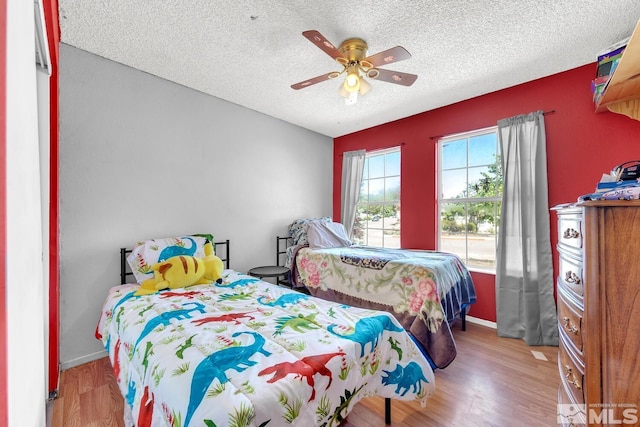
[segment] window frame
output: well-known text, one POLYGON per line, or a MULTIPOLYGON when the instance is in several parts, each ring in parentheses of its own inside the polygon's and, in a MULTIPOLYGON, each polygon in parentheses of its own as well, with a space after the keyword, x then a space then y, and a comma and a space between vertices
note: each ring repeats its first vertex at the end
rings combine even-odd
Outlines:
MULTIPOLYGON (((402 154, 400 145, 392 147, 371 151, 367 151, 365 155, 367 165, 370 158, 374 157, 385 156, 393 153, 397 153, 399 158, 398 170, 398 174, 387 175, 386 166, 386 162, 383 162, 384 167, 384 171, 383 175, 379 177, 371 178, 367 170, 365 179, 365 172, 363 169, 363 176, 361 186, 360 194, 357 205, 357 211, 356 215, 359 215, 360 208, 363 204, 370 205, 387 205, 396 204, 387 201, 386 196, 386 187, 383 187, 384 195, 383 201, 378 203, 362 202, 360 198, 363 192, 363 187, 370 179, 385 179, 398 177, 398 197, 397 204, 400 205, 402 177, 401 176, 402 154)), ((375 247, 390 248, 396 247, 385 246, 385 231, 393 229, 391 228, 385 228, 384 217, 381 228, 376 227, 371 229, 376 230, 381 230, 382 236, 382 246, 374 246, 369 243, 369 236, 368 232, 370 228, 365 220, 362 229, 364 233, 364 241, 363 245, 375 247)), ((399 242, 401 241, 401 230, 400 219, 398 219, 398 226, 400 234, 398 238, 399 242)))
MULTIPOLYGON (((498 138, 498 125, 480 129, 448 135, 439 138, 437 142, 437 175, 436 179, 437 187, 437 246, 438 250, 442 250, 442 237, 443 233, 442 224, 442 210, 444 205, 454 203, 464 204, 466 208, 470 203, 494 202, 502 203, 502 192, 499 196, 485 197, 471 197, 445 198, 443 195, 443 179, 442 150, 446 143, 462 139, 467 139, 466 150, 467 152, 465 169, 467 186, 469 185, 469 169, 483 165, 474 165, 470 166, 469 151, 469 141, 471 138, 489 134, 495 134, 496 144, 496 155, 501 157, 501 150, 498 138)), ((469 232, 465 229, 465 256, 460 257, 469 270, 490 274, 496 274, 496 267, 495 262, 493 268, 489 267, 485 268, 477 266, 469 266, 468 260, 469 254, 469 232)), ((498 241, 499 224, 495 224, 494 243, 497 250, 498 241)), ((499 209, 493 213, 499 221, 500 210, 499 209)), ((500 162, 496 163, 502 168, 500 162)))

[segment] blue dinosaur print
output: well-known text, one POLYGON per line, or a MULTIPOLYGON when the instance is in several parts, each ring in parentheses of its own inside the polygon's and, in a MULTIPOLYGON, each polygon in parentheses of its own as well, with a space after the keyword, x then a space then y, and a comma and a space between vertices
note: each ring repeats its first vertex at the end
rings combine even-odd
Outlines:
POLYGON ((192 245, 188 248, 183 246, 177 245, 169 246, 164 248, 161 252, 158 258, 157 262, 159 263, 164 261, 174 256, 183 255, 192 256, 196 253, 197 246, 196 242, 192 238, 188 237, 183 237, 183 239, 190 240, 192 245))
POLYGON ((301 301, 308 299, 307 295, 296 292, 294 293, 289 293, 281 295, 277 300, 271 301, 267 301, 268 298, 264 296, 257 298, 257 300, 260 304, 270 306, 272 307, 277 306, 284 307, 287 305, 291 305, 296 304, 301 301))
POLYGON ((123 296, 116 304, 113 308, 111 312, 116 313, 116 309, 122 304, 128 300, 134 297, 135 291, 133 291, 123 296))
POLYGON ((268 357, 272 354, 263 348, 266 341, 260 334, 252 331, 235 332, 231 337, 235 337, 241 334, 248 334, 253 336, 255 340, 253 344, 246 346, 238 346, 228 347, 214 353, 202 360, 195 370, 192 380, 190 396, 184 427, 188 427, 194 412, 202 401, 207 390, 216 377, 222 385, 228 381, 225 371, 231 369, 241 372, 257 363, 249 358, 258 352, 268 357))
POLYGON ((346 335, 342 335, 334 331, 337 324, 332 324, 327 327, 328 331, 334 335, 348 339, 358 343, 361 345, 361 352, 360 357, 364 356, 365 347, 367 343, 371 343, 371 351, 373 351, 377 345, 380 338, 385 330, 395 332, 400 332, 404 330, 393 323, 390 317, 383 315, 378 316, 363 318, 357 321, 355 326, 355 330, 352 334, 346 335))
POLYGON ((424 376, 422 369, 417 363, 412 361, 405 366, 397 365, 394 371, 384 371, 382 372, 388 376, 382 378, 382 385, 398 384, 394 393, 404 396, 411 387, 414 393, 420 394, 422 391, 422 381, 428 383, 428 380, 424 376), (402 388, 405 390, 401 392, 402 388))
POLYGON ((141 340, 154 330, 156 328, 162 325, 167 326, 169 325, 172 319, 176 319, 180 320, 185 319, 191 319, 191 311, 198 311, 203 315, 205 312, 205 306, 198 302, 191 302, 183 304, 183 309, 181 309, 162 313, 159 315, 151 319, 147 322, 143 331, 134 345, 131 354, 134 354, 137 347, 141 340), (193 305, 195 307, 191 309, 184 308, 189 305, 193 305))
POLYGON ((126 396, 126 400, 130 407, 132 407, 135 399, 136 387, 136 386, 135 382, 131 381, 129 381, 128 386, 128 391, 126 396))
POLYGON ((228 284, 220 284, 216 283, 217 288, 218 287, 225 288, 233 288, 247 285, 253 283, 257 282, 260 280, 256 278, 252 278, 254 279, 242 279, 232 282, 228 284))

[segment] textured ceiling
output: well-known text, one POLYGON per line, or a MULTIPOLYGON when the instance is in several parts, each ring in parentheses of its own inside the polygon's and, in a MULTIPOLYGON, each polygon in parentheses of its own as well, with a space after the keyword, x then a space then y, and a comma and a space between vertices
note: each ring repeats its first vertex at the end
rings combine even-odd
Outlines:
POLYGON ((62 42, 160 77, 331 137, 336 137, 594 62, 598 51, 630 35, 640 17, 640 0, 448 0, 418 1, 400 0, 347 2, 343 0, 328 0, 321 2, 294 1, 190 0, 174 1, 144 0, 59 0, 61 37, 62 42), (289 85, 342 68, 333 59, 301 35, 304 30, 318 31, 337 46, 346 38, 363 38, 369 45, 369 55, 400 45, 412 53, 412 58, 382 68, 419 75, 411 88, 370 79, 372 90, 348 107, 337 93, 342 79, 327 81, 296 91, 289 85))

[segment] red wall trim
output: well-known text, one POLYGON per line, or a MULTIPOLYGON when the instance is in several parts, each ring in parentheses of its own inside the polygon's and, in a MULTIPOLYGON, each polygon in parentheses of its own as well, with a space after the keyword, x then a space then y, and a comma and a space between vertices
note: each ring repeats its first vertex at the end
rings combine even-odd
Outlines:
POLYGON ((59 103, 59 84, 58 73, 60 32, 57 0, 48 0, 43 3, 50 54, 51 69, 50 86, 50 180, 49 221, 49 367, 48 391, 50 395, 57 389, 59 378, 59 330, 60 324, 59 301, 59 230, 58 225, 59 211, 58 207, 59 193, 58 173, 59 169, 59 133, 58 129, 59 103))
POLYGON ((7 378, 8 374, 7 357, 7 339, 6 272, 6 202, 6 149, 7 145, 6 118, 7 109, 6 104, 6 74, 7 52, 7 7, 6 0, 0 0, 0 126, 0 425, 8 425, 8 389, 7 378))

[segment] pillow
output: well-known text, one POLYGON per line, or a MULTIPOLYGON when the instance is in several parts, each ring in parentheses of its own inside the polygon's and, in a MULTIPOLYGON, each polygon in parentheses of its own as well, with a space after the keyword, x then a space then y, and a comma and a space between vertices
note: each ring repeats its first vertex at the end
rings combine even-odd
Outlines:
POLYGON ((328 223, 332 222, 332 217, 320 217, 322 218, 300 219, 295 221, 289 225, 289 233, 293 240, 293 245, 299 245, 308 244, 307 233, 307 227, 309 223, 314 222, 321 222, 328 223))
POLYGON ((145 280, 153 278, 153 273, 150 267, 175 255, 188 255, 203 258, 205 255, 204 246, 207 240, 213 244, 213 236, 209 234, 195 234, 186 236, 167 238, 153 239, 137 243, 127 258, 128 263, 138 283, 142 283, 145 280))
POLYGON ((328 223, 320 222, 312 222, 308 224, 307 234, 308 236, 309 247, 313 249, 318 249, 340 247, 347 247, 352 245, 352 243, 348 237, 344 226, 342 223, 332 222, 328 223))
POLYGON ((224 268, 222 260, 214 255, 213 243, 208 241, 204 244, 205 256, 201 258, 190 256, 174 256, 153 266, 154 276, 142 282, 139 289, 133 294, 136 296, 154 294, 160 290, 168 288, 173 289, 186 287, 201 284, 222 283, 221 275, 224 268))

